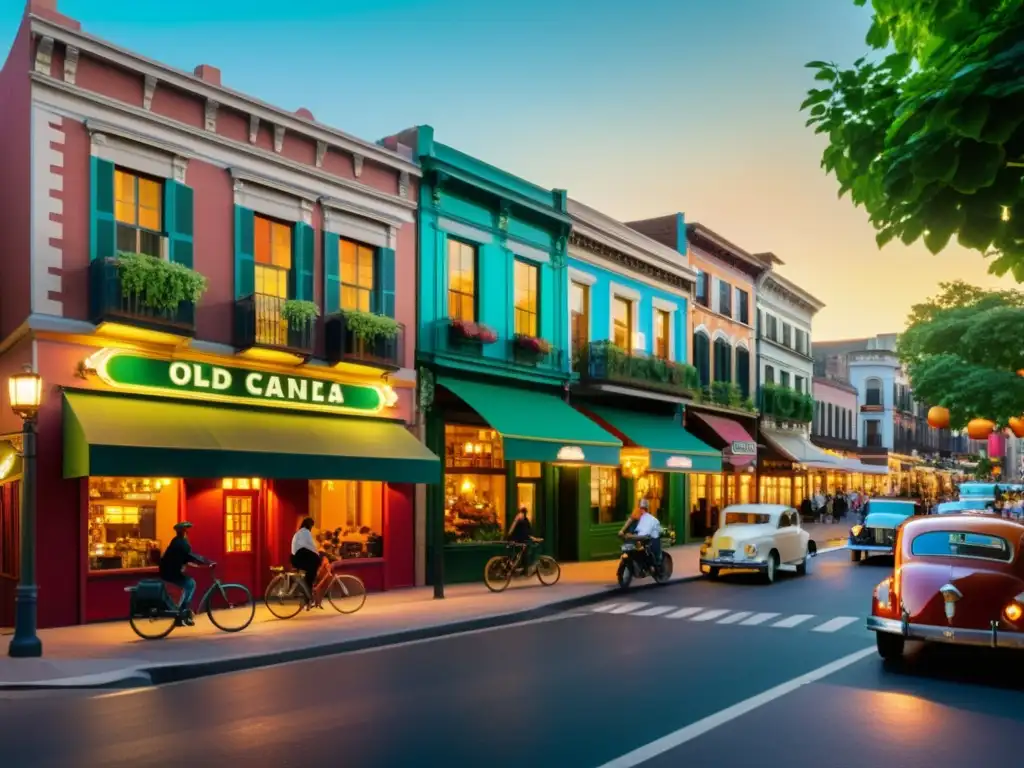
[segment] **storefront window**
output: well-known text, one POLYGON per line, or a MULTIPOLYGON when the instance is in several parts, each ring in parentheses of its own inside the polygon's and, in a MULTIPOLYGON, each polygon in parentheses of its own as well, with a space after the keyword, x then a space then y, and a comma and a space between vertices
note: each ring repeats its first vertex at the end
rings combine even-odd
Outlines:
MULTIPOLYGON (((450 544, 461 544, 499 541, 504 538, 506 485, 505 468, 500 438, 494 430, 458 425, 446 425, 445 526, 445 543, 450 544)), ((533 477, 534 463, 517 463, 517 470, 522 469, 526 477, 533 477)), ((540 466, 536 465, 538 476, 540 466)))
POLYGON ((253 551, 252 542, 252 523, 253 499, 251 495, 226 495, 224 500, 225 508, 225 553, 249 553, 253 551))
POLYGON ((376 558, 383 557, 383 483, 342 480, 328 480, 309 482, 309 515, 314 521, 314 535, 320 548, 331 557, 343 559, 376 558))
POLYGON ((638 479, 636 486, 636 500, 647 499, 650 513, 659 518, 665 492, 665 474, 657 472, 648 472, 638 479))
POLYGON ((94 477, 89 479, 89 511, 87 547, 90 571, 102 571, 150 567, 158 565, 162 547, 174 534, 173 527, 178 520, 179 481, 174 479, 108 477, 94 477))
POLYGON ((620 513, 618 506, 618 494, 619 472, 618 468, 602 467, 591 467, 591 503, 592 519, 594 524, 612 523, 625 519, 628 513, 620 513))
POLYGON ((740 476, 740 481, 739 498, 738 503, 745 504, 753 503, 754 477, 750 474, 745 474, 740 476))

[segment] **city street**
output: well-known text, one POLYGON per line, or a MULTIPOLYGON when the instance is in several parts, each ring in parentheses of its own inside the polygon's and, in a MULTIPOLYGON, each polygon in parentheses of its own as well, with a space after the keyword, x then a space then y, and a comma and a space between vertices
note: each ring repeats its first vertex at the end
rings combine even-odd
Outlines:
POLYGON ((352 766, 459 765, 518 766, 529 760, 563 767, 714 765, 748 760, 767 766, 948 766, 1017 760, 1018 749, 1009 735, 1024 722, 1024 680, 999 667, 1000 657, 945 651, 914 654, 901 669, 884 669, 863 626, 871 589, 892 565, 883 561, 855 565, 842 550, 820 556, 809 578, 786 573, 770 587, 742 575, 608 597, 607 601, 535 622, 156 687, 115 692, 9 693, 0 696, 0 731, 5 763, 24 768, 76 764, 97 768, 224 764, 229 760, 264 766, 297 766, 325 762, 352 766))

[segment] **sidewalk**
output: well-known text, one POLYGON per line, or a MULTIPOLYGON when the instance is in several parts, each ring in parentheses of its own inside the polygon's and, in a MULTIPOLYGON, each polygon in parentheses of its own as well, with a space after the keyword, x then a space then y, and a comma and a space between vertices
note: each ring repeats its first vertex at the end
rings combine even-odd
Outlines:
MULTIPOLYGON (((448 586, 445 601, 436 601, 430 587, 369 594, 364 608, 352 616, 339 615, 329 608, 284 621, 274 618, 259 601, 253 623, 241 633, 231 634, 219 632, 205 616, 199 616, 194 628, 179 628, 163 641, 142 641, 124 621, 40 630, 45 656, 41 659, 12 659, 0 656, 0 689, 63 687, 119 687, 166 682, 509 624, 543 617, 601 600, 616 590, 614 561, 563 564, 560 583, 545 589, 534 579, 515 582, 503 593, 493 594, 482 583, 448 586)), ((674 583, 699 578, 699 544, 691 544, 670 548, 674 561, 674 583)), ((835 545, 848 529, 844 526, 806 526, 820 549, 835 545)), ((631 586, 631 592, 642 592, 655 584, 647 578, 631 586)))

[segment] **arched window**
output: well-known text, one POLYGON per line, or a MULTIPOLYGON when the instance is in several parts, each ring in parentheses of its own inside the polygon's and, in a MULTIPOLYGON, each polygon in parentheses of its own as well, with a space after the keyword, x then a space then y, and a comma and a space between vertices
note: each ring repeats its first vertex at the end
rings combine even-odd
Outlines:
POLYGON ((714 341, 713 347, 714 351, 714 380, 722 382, 732 382, 732 347, 728 341, 722 338, 719 338, 714 341))
POLYGON ((750 395, 750 354, 749 350, 743 347, 737 347, 736 352, 736 382, 743 397, 747 399, 750 395))
POLYGON ((703 331, 698 330, 693 335, 693 364, 697 369, 701 386, 709 386, 711 382, 710 341, 709 336, 703 331))
POLYGON ((865 383, 865 405, 870 406, 883 406, 882 381, 878 378, 868 378, 865 383))

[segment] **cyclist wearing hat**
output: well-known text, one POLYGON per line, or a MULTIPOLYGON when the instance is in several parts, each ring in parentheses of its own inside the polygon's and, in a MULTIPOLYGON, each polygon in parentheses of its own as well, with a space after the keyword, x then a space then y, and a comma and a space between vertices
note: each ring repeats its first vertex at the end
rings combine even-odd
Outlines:
POLYGON ((192 526, 191 522, 183 521, 174 525, 175 535, 160 559, 159 572, 161 579, 180 588, 182 592, 181 600, 178 607, 181 614, 181 622, 189 626, 194 625, 190 604, 196 588, 196 581, 185 573, 185 569, 188 564, 199 564, 213 567, 214 563, 192 552, 192 548, 186 533, 192 526))

